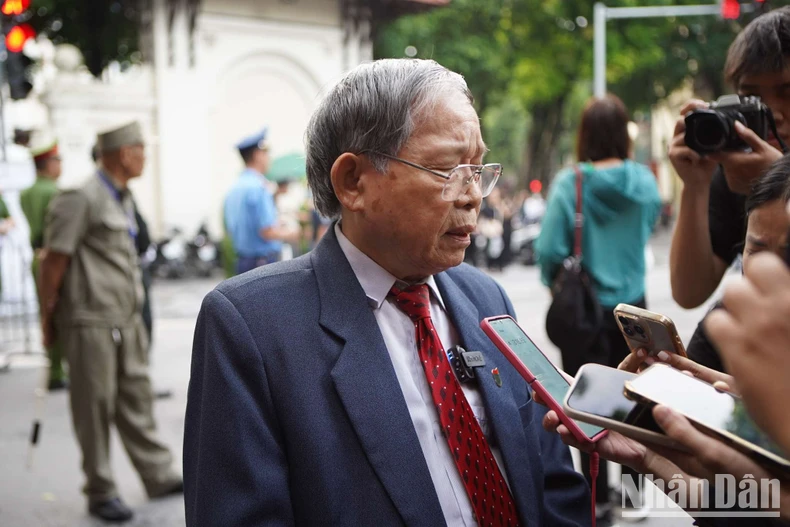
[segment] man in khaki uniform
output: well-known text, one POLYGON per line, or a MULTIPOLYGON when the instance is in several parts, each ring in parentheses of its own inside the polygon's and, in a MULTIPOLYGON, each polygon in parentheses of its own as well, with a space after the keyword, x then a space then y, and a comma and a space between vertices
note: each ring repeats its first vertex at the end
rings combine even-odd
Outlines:
POLYGON ((182 480, 172 469, 172 454, 156 437, 152 408, 153 397, 148 371, 148 340, 141 315, 143 292, 135 243, 137 228, 128 182, 141 175, 145 159, 142 132, 137 122, 98 136, 102 168, 77 189, 64 192, 51 201, 45 224, 44 253, 41 266, 44 340, 46 346, 57 338, 62 345, 70 367, 71 388, 70 392, 73 423, 83 453, 83 467, 87 480, 85 487, 90 513, 107 521, 127 521, 133 514, 119 498, 111 473, 109 458, 109 425, 114 421, 122 441, 151 498, 182 492, 182 480))
MULTIPOLYGON (((36 179, 33 185, 25 190, 20 195, 20 204, 30 227, 30 240, 34 255, 32 266, 32 272, 38 292, 40 259, 43 244, 44 226, 45 216, 49 203, 59 192, 57 181, 61 174, 61 161, 58 151, 58 142, 39 134, 31 148, 31 152, 36 169, 36 179)), ((46 349, 50 364, 49 380, 48 385, 49 391, 67 388, 66 374, 63 365, 62 350, 56 341, 46 349)))

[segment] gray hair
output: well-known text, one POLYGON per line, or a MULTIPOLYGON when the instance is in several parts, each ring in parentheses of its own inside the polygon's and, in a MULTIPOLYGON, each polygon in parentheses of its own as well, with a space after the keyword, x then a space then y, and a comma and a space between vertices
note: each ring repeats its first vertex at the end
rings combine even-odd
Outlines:
MULTIPOLYGON (((384 59, 359 65, 346 75, 327 95, 312 116, 305 135, 307 180, 318 212, 329 219, 340 216, 341 207, 333 188, 330 176, 331 168, 339 156, 346 152, 359 153, 366 149, 396 156, 409 139, 422 115, 431 111, 439 98, 449 90, 458 90, 472 103, 473 98, 462 76, 431 60, 409 59, 384 59)), ((371 156, 370 160, 378 171, 386 172, 388 160, 381 156, 371 156)))

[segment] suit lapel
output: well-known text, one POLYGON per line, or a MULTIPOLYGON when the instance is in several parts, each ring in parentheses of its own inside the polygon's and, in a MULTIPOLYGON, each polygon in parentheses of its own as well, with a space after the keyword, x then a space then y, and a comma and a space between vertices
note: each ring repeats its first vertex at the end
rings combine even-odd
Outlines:
POLYGON ((337 360, 330 373, 339 396, 369 461, 406 524, 413 525, 443 525, 444 517, 411 418, 386 347, 373 312, 368 305, 366 296, 338 243, 332 227, 313 253, 312 257, 318 285, 320 308, 320 325, 343 341, 337 360))
POLYGON ((527 385, 488 338, 479 326, 482 319, 475 305, 454 282, 446 272, 435 277, 449 315, 465 349, 472 351, 481 351, 485 357, 486 365, 476 369, 477 385, 485 404, 488 420, 491 425, 495 441, 500 450, 513 497, 523 520, 538 518, 540 513, 536 490, 543 486, 536 476, 541 472, 532 470, 532 465, 539 465, 526 438, 519 409, 513 396, 512 386, 497 386, 491 371, 497 367, 505 384, 516 383, 526 391, 527 385))

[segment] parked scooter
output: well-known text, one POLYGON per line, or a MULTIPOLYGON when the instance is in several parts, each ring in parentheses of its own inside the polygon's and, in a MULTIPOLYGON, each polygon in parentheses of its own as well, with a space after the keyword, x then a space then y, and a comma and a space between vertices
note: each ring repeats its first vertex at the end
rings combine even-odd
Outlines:
POLYGON ((210 239, 207 228, 203 222, 194 238, 187 244, 186 251, 186 264, 190 275, 192 275, 205 278, 211 276, 215 268, 220 267, 219 252, 216 244, 210 239))
POLYGON ((187 242, 184 240, 182 231, 177 227, 173 227, 169 231, 167 236, 155 243, 155 255, 150 267, 152 275, 156 278, 175 279, 182 278, 187 275, 187 242))
POLYGON ((511 238, 511 249, 514 260, 529 266, 536 264, 536 257, 534 244, 541 232, 541 224, 540 220, 533 220, 531 223, 515 225, 511 238))
POLYGON ((546 208, 545 201, 540 194, 534 194, 526 199, 517 220, 514 217, 514 229, 511 238, 511 250, 515 260, 519 261, 525 265, 534 265, 536 262, 536 256, 534 248, 534 244, 541 232, 541 224, 546 208))

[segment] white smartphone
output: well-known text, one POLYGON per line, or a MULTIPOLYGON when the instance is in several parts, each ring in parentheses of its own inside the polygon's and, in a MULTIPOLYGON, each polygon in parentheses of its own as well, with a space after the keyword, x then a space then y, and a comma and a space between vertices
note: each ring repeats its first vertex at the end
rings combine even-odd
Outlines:
POLYGON ((614 430, 626 436, 642 442, 656 444, 682 450, 681 446, 667 436, 653 418, 651 405, 642 405, 627 398, 624 393, 624 383, 638 376, 636 374, 597 364, 591 363, 581 366, 565 398, 563 405, 567 415, 579 421, 600 426, 610 430, 614 430))
POLYGON ((667 365, 661 363, 652 365, 635 378, 625 382, 625 392, 628 397, 637 402, 648 405, 661 404, 669 407, 685 416, 701 430, 716 436, 757 461, 785 473, 790 473, 790 460, 786 459, 785 454, 751 419, 741 399, 725 392, 719 391, 710 384, 685 374, 667 365))

